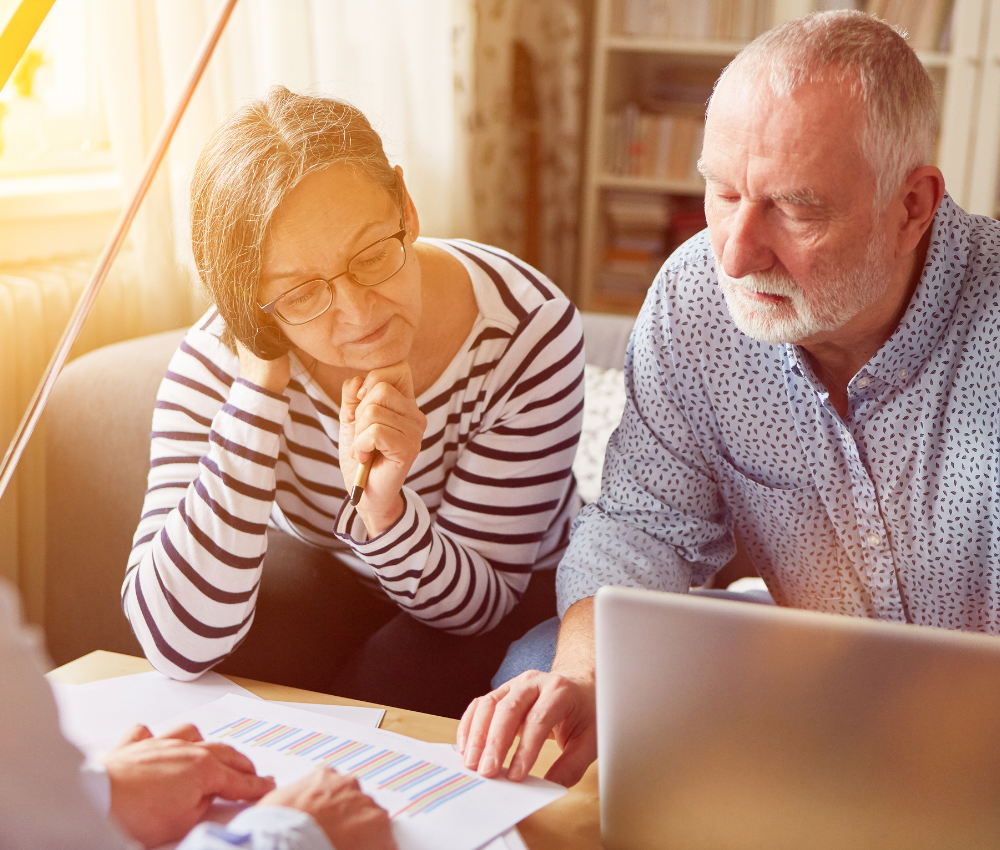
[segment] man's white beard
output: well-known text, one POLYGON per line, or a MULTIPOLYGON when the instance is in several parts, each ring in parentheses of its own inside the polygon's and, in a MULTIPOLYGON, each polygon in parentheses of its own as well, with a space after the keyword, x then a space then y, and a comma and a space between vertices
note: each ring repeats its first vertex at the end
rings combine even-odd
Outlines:
POLYGON ((719 258, 715 257, 716 273, 730 313, 736 326, 750 337, 773 344, 796 343, 815 334, 837 330, 885 295, 891 279, 885 259, 886 237, 877 225, 867 246, 865 259, 861 266, 851 269, 836 269, 825 278, 815 281, 808 296, 786 272, 775 270, 748 274, 739 279, 731 277, 725 272, 719 258), (780 303, 766 303, 748 296, 747 290, 786 296, 780 303))

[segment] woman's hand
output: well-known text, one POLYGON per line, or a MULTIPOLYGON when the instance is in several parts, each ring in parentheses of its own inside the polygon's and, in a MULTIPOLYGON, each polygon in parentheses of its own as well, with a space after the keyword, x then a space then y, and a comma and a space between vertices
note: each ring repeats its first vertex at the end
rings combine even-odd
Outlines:
POLYGON ((273 360, 265 360, 256 356, 239 341, 235 341, 240 363, 240 376, 247 381, 277 394, 283 393, 290 381, 290 361, 287 353, 273 360))
POLYGON ((348 491, 352 488, 359 465, 367 461, 372 452, 379 452, 373 462, 363 496, 357 508, 370 536, 377 536, 392 526, 402 515, 405 505, 400 491, 420 449, 427 421, 416 404, 411 371, 408 363, 402 362, 392 366, 373 370, 363 378, 359 376, 344 382, 343 386, 340 425, 340 465, 348 491))

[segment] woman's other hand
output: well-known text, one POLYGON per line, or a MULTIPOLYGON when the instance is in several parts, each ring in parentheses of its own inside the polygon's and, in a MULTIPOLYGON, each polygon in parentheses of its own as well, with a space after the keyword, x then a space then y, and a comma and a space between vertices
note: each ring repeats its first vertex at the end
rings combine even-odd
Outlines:
POLYGON ((287 353, 273 360, 265 360, 255 355, 239 341, 235 341, 240 363, 240 377, 249 382, 277 394, 282 394, 288 385, 290 378, 290 361, 287 353))
POLYGON ((410 367, 406 362, 401 362, 346 381, 343 386, 340 425, 340 465, 348 491, 352 488, 359 465, 367 461, 372 452, 380 453, 374 459, 358 510, 370 536, 374 537, 390 528, 401 517, 405 506, 400 490, 420 450, 427 420, 416 404, 410 367))
POLYGON ((259 801, 259 805, 283 806, 305 812, 314 818, 337 850, 394 850, 396 844, 392 836, 391 823, 387 813, 361 791, 356 779, 341 777, 330 769, 320 767, 300 781, 271 792, 259 801))

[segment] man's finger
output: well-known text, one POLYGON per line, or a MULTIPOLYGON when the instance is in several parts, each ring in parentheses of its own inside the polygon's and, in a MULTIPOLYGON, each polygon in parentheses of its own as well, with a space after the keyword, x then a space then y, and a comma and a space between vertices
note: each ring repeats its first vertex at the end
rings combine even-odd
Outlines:
POLYGON ((256 769, 252 761, 245 755, 227 745, 215 742, 209 742, 204 745, 221 763, 235 770, 256 775, 256 769))
POLYGON ((550 768, 545 775, 545 779, 567 787, 571 787, 580 781, 591 763, 595 761, 597 757, 595 731, 592 740, 580 739, 574 740, 550 768))
POLYGON ((458 727, 456 735, 456 745, 459 752, 464 755, 464 752, 471 728, 472 721, 476 711, 480 697, 472 701, 463 714, 458 727))
POLYGON ((507 696, 498 703, 494 711, 487 738, 480 761, 480 772, 488 777, 499 771, 516 737, 526 723, 528 717, 536 711, 536 702, 544 696, 544 692, 534 687, 529 688, 517 687, 511 689, 507 696))
POLYGON ((527 775, 537 759, 542 747, 555 727, 564 720, 573 707, 566 692, 561 690, 544 692, 527 713, 518 746, 511 761, 508 778, 514 781, 519 781, 527 775))
POLYGON ((215 780, 206 790, 224 799, 233 801, 242 800, 254 801, 275 789, 276 785, 273 777, 262 777, 231 768, 221 764, 215 780))
MULTIPOLYGON (((487 743, 492 736, 492 727, 496 708, 503 700, 507 699, 514 686, 511 682, 478 699, 480 700, 472 720, 464 755, 466 768, 476 770, 482 775, 489 777, 497 775, 502 767, 502 759, 492 755, 485 759, 487 743)), ((498 738, 492 752, 498 752, 497 748, 503 744, 498 738)), ((514 741, 512 736, 507 743, 508 747, 514 741)))
POLYGON ((135 725, 128 730, 118 743, 119 747, 145 740, 153 737, 151 731, 145 725, 135 725))
POLYGON ((195 743, 203 741, 203 738, 196 726, 192 724, 184 724, 168 731, 156 737, 175 739, 195 743))

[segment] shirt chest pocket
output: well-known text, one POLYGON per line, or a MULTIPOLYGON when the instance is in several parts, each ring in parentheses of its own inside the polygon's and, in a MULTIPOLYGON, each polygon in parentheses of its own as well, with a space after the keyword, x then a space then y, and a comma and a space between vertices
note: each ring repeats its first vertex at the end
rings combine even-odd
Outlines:
POLYGON ((825 601, 843 599, 844 591, 841 575, 843 557, 825 506, 814 485, 787 489, 765 485, 741 473, 730 462, 726 462, 719 479, 719 486, 755 566, 781 605, 816 610, 826 610, 825 601))

